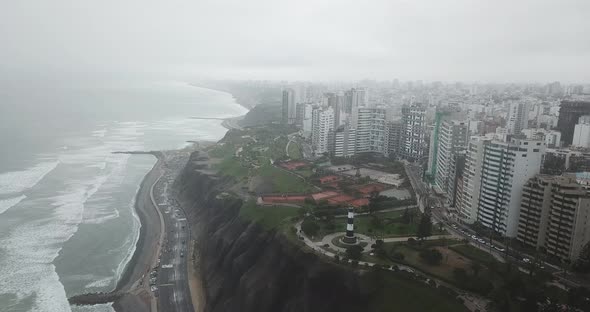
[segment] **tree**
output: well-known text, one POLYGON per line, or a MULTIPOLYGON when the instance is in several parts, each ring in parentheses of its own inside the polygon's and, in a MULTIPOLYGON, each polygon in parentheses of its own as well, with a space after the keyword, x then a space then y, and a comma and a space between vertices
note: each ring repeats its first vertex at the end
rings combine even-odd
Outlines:
POLYGON ((438 250, 434 249, 425 249, 420 252, 420 257, 430 265, 438 265, 441 263, 442 259, 442 255, 438 250))
POLYGON ((361 257, 363 248, 362 247, 358 245, 353 245, 355 246, 351 246, 346 249, 346 254, 349 259, 355 260, 359 260, 361 257))
POLYGON ((419 240, 422 240, 432 235, 432 224, 430 215, 426 213, 424 213, 421 218, 417 231, 417 236, 419 240))
POLYGON ((408 208, 405 208, 404 212, 402 216, 402 220, 401 220, 403 224, 409 224, 411 222, 411 218, 410 213, 408 208))
POLYGON ((318 232, 320 228, 316 221, 311 218, 306 218, 302 223, 301 228, 304 233, 309 236, 315 236, 318 232))

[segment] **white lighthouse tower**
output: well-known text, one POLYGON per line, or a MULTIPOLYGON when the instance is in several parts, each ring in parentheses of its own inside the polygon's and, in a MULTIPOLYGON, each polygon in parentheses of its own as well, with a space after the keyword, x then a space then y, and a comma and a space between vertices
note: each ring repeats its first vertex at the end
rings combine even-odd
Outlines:
POLYGON ((347 222, 347 226, 346 233, 342 241, 347 244, 355 244, 357 243, 357 239, 355 235, 354 234, 354 208, 349 206, 348 211, 347 222))

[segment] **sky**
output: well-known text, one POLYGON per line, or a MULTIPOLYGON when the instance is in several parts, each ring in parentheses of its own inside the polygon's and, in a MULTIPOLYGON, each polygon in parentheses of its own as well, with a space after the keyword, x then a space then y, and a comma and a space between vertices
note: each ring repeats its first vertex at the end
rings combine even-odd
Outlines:
POLYGON ((347 81, 363 79, 486 82, 539 82, 590 83, 590 0, 521 0, 515 1, 493 0, 386 0, 382 1, 314 0, 283 1, 279 0, 215 0, 211 1, 195 0, 99 0, 91 1, 69 0, 1 0, 0 5, 0 75, 29 76, 83 75, 91 76, 112 75, 145 75, 198 78, 293 80, 334 80, 347 81))

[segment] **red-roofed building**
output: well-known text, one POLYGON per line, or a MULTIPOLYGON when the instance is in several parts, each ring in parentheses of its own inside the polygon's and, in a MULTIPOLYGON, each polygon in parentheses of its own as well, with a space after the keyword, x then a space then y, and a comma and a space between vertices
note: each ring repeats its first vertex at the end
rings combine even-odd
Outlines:
POLYGON ((355 198, 351 196, 344 194, 337 196, 328 199, 328 203, 330 204, 337 205, 349 202, 355 200, 355 198))
POLYGON ((279 166, 291 171, 296 170, 298 170, 308 166, 308 164, 304 162, 298 161, 290 161, 288 162, 287 162, 279 164, 279 166))
POLYGON ((266 205, 282 203, 304 203, 306 198, 310 197, 306 195, 264 195, 259 197, 257 201, 259 204, 266 205))
POLYGON ((323 192, 322 192, 314 194, 311 195, 314 201, 317 203, 322 200, 326 200, 333 197, 340 195, 342 194, 334 191, 325 191, 323 192))
POLYGON ((342 177, 334 175, 327 175, 329 176, 320 177, 319 179, 319 183, 323 185, 324 184, 326 184, 336 182, 342 180, 342 177))
POLYGON ((376 183, 373 183, 365 185, 356 188, 356 190, 365 196, 369 196, 372 192, 380 192, 386 189, 388 187, 384 185, 376 183))
POLYGON ((368 206, 369 204, 369 199, 365 198, 360 198, 362 199, 358 199, 348 202, 348 204, 356 208, 359 208, 364 206, 368 206))

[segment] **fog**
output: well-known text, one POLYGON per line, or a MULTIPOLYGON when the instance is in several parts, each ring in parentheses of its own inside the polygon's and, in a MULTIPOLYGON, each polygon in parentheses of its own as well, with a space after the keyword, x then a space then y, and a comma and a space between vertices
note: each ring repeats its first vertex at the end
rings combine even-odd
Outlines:
POLYGON ((19 0, 1 2, 0 7, 0 77, 18 77, 71 75, 92 77, 106 75, 148 75, 177 77, 300 80, 352 80, 365 78, 481 81, 590 82, 590 20, 586 17, 590 9, 590 0, 547 1, 540 0, 504 1, 441 0, 433 1, 279 1, 275 0, 261 1, 114 1, 19 0))

